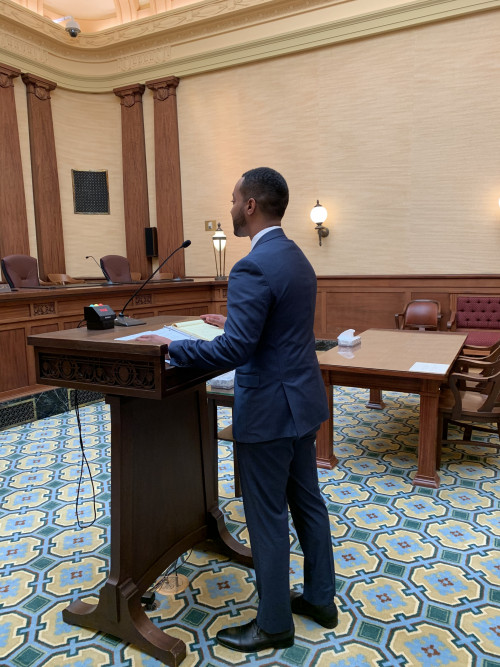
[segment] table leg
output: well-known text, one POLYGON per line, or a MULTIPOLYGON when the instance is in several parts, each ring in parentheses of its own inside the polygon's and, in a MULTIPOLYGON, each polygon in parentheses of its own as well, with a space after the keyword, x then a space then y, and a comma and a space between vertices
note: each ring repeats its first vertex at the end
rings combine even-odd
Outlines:
POLYGON ((328 420, 322 423, 317 434, 316 441, 316 453, 317 465, 319 468, 332 469, 338 462, 333 449, 333 386, 329 383, 329 379, 327 375, 323 375, 328 402, 329 416, 328 420))
POLYGON ((385 408, 385 403, 383 402, 382 393, 380 389, 373 389, 373 388, 368 391, 370 391, 369 400, 365 407, 373 409, 379 409, 381 410, 385 408))
POLYGON ((413 482, 414 486, 420 486, 432 488, 439 488, 440 483, 439 476, 436 469, 436 452, 438 428, 438 417, 439 391, 440 383, 432 380, 424 381, 424 386, 420 396, 420 411, 419 434, 418 457, 418 466, 417 473, 413 482))
MULTIPOLYGON (((207 392, 209 426, 209 436, 212 442, 212 446, 217 450, 219 437, 219 432, 217 420, 218 418, 217 409, 219 405, 232 408, 233 404, 233 400, 229 400, 225 397, 221 400, 207 392)), ((234 490, 235 498, 241 498, 242 496, 238 464, 234 440, 232 440, 233 444, 233 459, 234 481, 234 490)), ((224 432, 229 427, 225 427, 224 432)))
POLYGON ((233 458, 234 480, 235 498, 241 498, 242 496, 241 486, 240 479, 238 461, 236 450, 236 444, 233 440, 233 458))
MULTIPOLYGON (((212 531, 220 541, 219 545, 223 551, 235 560, 249 567, 253 567, 253 560, 251 550, 236 540, 227 529, 223 512, 219 509, 218 478, 218 447, 217 400, 210 396, 207 401, 208 429, 210 446, 204 449, 203 454, 205 465, 206 495, 212 531)), ((235 485, 235 494, 239 487, 239 477, 235 485)), ((235 475, 238 475, 237 466, 235 466, 235 475)))

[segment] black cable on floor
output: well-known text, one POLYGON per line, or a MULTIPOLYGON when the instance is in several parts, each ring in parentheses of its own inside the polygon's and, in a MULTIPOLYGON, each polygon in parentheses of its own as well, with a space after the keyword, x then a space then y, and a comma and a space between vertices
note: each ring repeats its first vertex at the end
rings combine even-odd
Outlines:
POLYGON ((97 518, 96 499, 95 489, 90 467, 85 453, 84 448, 78 398, 78 390, 75 390, 75 410, 78 427, 80 447, 82 458, 81 460, 80 475, 78 483, 75 509, 77 524, 80 528, 84 528, 92 526, 95 522, 97 518), (92 489, 93 514, 94 516, 90 523, 81 523, 79 517, 79 508, 81 488, 84 469, 85 464, 87 468, 92 489))

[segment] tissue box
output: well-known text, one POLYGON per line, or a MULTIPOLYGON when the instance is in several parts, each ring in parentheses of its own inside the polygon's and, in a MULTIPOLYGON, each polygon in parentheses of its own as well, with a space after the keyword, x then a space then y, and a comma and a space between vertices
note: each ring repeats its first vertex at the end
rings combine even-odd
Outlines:
POLYGON ((338 339, 338 346, 341 347, 353 347, 361 343, 361 338, 360 336, 356 336, 351 339, 342 340, 338 339))
POLYGON ((361 342, 361 338, 359 335, 355 336, 354 333, 354 329, 349 329, 339 334, 337 340, 339 346, 348 347, 353 347, 361 342))

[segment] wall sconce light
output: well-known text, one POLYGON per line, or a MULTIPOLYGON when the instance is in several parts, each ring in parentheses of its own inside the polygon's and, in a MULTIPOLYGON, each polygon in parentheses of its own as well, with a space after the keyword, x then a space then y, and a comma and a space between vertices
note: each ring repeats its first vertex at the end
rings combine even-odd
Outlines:
POLYGON ((325 238, 329 235, 329 229, 323 226, 323 224, 327 217, 327 210, 320 204, 318 199, 316 205, 312 209, 310 215, 312 221, 316 224, 316 228, 315 228, 318 233, 319 241, 319 245, 322 246, 322 239, 325 238))
POLYGON ((225 261, 226 241, 226 237, 221 227, 221 223, 217 222, 217 229, 212 238, 213 243, 217 274, 215 278, 217 280, 227 280, 225 273, 225 261))

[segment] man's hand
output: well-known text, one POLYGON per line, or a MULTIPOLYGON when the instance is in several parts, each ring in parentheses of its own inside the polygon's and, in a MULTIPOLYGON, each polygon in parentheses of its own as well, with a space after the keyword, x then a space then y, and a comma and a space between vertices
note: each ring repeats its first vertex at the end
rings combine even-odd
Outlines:
POLYGON ((220 314, 204 314, 199 317, 208 324, 224 329, 224 326, 227 318, 220 314))
POLYGON ((166 344, 170 345, 171 339, 166 338, 155 334, 145 334, 134 339, 130 342, 144 342, 163 345, 166 344))

